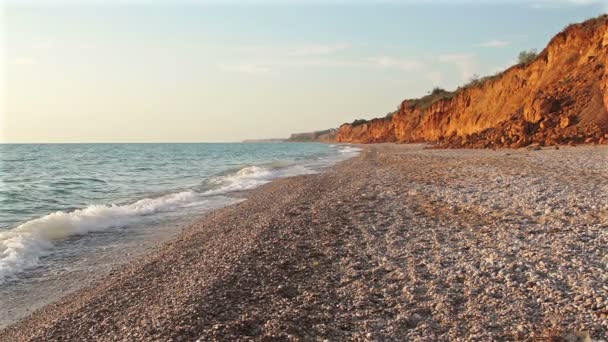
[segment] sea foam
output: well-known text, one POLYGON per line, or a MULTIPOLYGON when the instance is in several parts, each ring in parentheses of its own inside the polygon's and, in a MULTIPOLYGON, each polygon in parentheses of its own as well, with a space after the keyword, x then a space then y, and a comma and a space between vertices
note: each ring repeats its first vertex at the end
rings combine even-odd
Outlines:
POLYGON ((191 191, 186 191, 155 198, 145 198, 133 203, 124 205, 93 205, 70 212, 58 211, 26 222, 10 230, 0 232, 0 284, 13 275, 23 270, 37 265, 40 258, 48 253, 53 246, 55 241, 75 235, 80 235, 113 227, 125 226, 143 216, 185 205, 191 202, 197 198, 197 194, 191 191))
POLYGON ((267 168, 259 166, 247 166, 232 174, 211 178, 210 183, 217 186, 217 188, 205 192, 206 195, 210 195, 231 192, 240 191, 252 189, 264 184, 270 182, 273 177, 273 172, 267 168))
POLYGON ((222 176, 211 178, 210 183, 218 187, 203 193, 206 195, 211 195, 248 190, 253 189, 270 182, 274 179, 298 175, 317 173, 315 171, 303 165, 296 164, 287 167, 277 168, 273 168, 261 166, 247 166, 234 173, 222 176))
POLYGON ((91 205, 87 207, 69 212, 59 211, 28 221, 10 230, 0 232, 0 284, 22 271, 37 266, 41 257, 49 254, 57 241, 72 236, 81 235, 114 227, 122 227, 136 222, 145 216, 164 211, 180 208, 186 208, 201 205, 210 201, 210 197, 238 191, 250 190, 272 181, 273 179, 317 172, 301 164, 288 165, 281 163, 282 167, 276 168, 261 166, 246 166, 233 173, 214 177, 208 180, 213 189, 200 193, 193 191, 186 191, 153 198, 145 198, 129 204, 119 205, 91 205))
POLYGON ((363 149, 359 148, 350 146, 343 146, 345 147, 341 147, 339 151, 342 153, 347 154, 354 153, 352 154, 360 152, 363 149))

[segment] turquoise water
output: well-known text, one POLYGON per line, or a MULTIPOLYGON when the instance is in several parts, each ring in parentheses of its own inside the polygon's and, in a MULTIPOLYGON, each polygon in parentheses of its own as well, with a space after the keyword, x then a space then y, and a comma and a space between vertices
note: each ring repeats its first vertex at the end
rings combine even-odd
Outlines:
POLYGON ((354 155, 357 150, 351 147, 311 143, 233 143, 229 144, 64 144, 0 145, 0 285, 9 283, 13 285, 21 280, 41 277, 50 272, 59 272, 80 258, 86 258, 87 254, 136 239, 144 232, 153 232, 156 226, 166 229, 168 221, 174 221, 242 200, 241 191, 255 188, 276 178, 317 172, 321 169, 354 155))

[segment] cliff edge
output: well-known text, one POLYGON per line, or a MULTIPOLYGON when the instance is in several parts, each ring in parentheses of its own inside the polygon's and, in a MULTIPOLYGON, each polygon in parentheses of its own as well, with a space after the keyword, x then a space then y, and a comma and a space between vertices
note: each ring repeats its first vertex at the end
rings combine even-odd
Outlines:
POLYGON ((439 91, 420 99, 403 101, 396 112, 386 117, 368 121, 360 120, 340 126, 335 138, 337 142, 367 143, 384 142, 436 142, 443 147, 520 147, 535 143, 542 145, 589 143, 608 143, 608 39, 608 14, 579 24, 572 24, 553 38, 545 49, 531 62, 514 66, 495 76, 485 78, 452 93, 439 91))

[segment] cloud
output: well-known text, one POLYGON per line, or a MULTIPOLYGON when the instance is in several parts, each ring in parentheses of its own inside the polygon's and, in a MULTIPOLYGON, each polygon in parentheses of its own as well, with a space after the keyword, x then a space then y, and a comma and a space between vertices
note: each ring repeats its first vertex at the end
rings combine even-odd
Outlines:
POLYGON ((392 56, 362 57, 342 57, 333 54, 349 48, 350 44, 343 43, 339 44, 314 44, 280 48, 274 47, 240 47, 235 50, 242 54, 242 59, 219 64, 219 68, 224 71, 251 74, 261 74, 293 68, 376 68, 396 69, 403 71, 410 71, 423 66, 420 61, 392 56))
POLYGON ((283 59, 276 59, 271 61, 259 62, 250 62, 226 64, 220 64, 219 66, 222 71, 235 72, 249 74, 263 74, 282 69, 297 68, 378 68, 395 69, 403 71, 410 71, 423 66, 422 63, 413 60, 403 59, 387 56, 362 59, 311 58, 283 59))
POLYGON ((325 58, 323 59, 304 59, 285 61, 279 64, 286 67, 324 67, 328 68, 361 67, 365 66, 365 63, 360 61, 348 59, 343 59, 325 58))
POLYGON ((474 64, 475 54, 445 54, 439 56, 439 61, 456 65, 460 71, 461 75, 463 81, 466 81, 471 78, 474 74, 473 70, 474 68, 474 64))
POLYGON ((603 0, 564 0, 558 1, 552 0, 554 1, 545 0, 544 2, 559 2, 567 4, 569 4, 577 6, 584 6, 593 5, 598 3, 602 3, 605 1, 603 0))
POLYGON ((393 68, 405 71, 410 71, 423 65, 419 62, 411 59, 401 59, 389 56, 382 56, 376 57, 371 59, 373 65, 377 67, 384 68, 393 68))
POLYGON ((326 55, 333 54, 347 49, 351 47, 351 44, 342 43, 340 44, 319 44, 305 45, 297 47, 287 53, 293 56, 303 56, 326 55))
POLYGON ((351 44, 341 43, 339 44, 310 44, 291 47, 246 46, 238 47, 234 50, 243 55, 245 62, 225 63, 219 64, 219 68, 224 71, 251 74, 263 74, 283 68, 298 67, 358 67, 360 63, 354 61, 331 58, 331 55, 349 48, 351 44))
POLYGON ((308 67, 331 68, 355 68, 365 66, 365 63, 353 60, 343 59, 320 59, 298 59, 294 60, 288 59, 284 59, 261 62, 250 62, 227 64, 219 64, 220 69, 224 71, 251 74, 264 74, 283 69, 308 67))
POLYGON ((608 9, 608 5, 606 5, 606 0, 537 0, 530 3, 531 7, 538 9, 565 8, 563 7, 585 7, 603 5, 604 9, 608 9))
POLYGON ((478 44, 477 45, 477 46, 495 48, 499 48, 508 46, 512 43, 511 42, 502 40, 491 40, 478 44))
POLYGON ((242 63, 238 64, 219 64, 220 69, 225 71, 238 73, 251 74, 262 74, 270 72, 271 70, 269 67, 257 64, 251 63, 242 63))

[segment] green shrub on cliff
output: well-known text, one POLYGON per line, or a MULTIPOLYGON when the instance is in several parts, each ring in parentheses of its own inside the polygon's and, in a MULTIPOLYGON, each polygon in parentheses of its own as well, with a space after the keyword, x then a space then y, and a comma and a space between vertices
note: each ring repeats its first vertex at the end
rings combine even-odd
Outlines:
POLYGON ((354 127, 357 126, 362 125, 368 122, 368 120, 362 119, 356 119, 358 120, 354 120, 350 125, 354 127))
POLYGON ((439 87, 435 87, 428 95, 412 101, 412 104, 418 108, 425 109, 429 107, 434 103, 441 100, 446 99, 452 98, 454 96, 454 92, 447 91, 439 87))
POLYGON ((469 87, 476 86, 482 83, 479 75, 478 74, 474 74, 469 80, 469 82, 463 86, 463 88, 467 88, 469 87))
POLYGON ((518 57, 518 64, 522 64, 524 65, 528 64, 534 60, 538 57, 538 53, 536 49, 532 49, 527 51, 525 50, 520 52, 519 56, 518 57))

